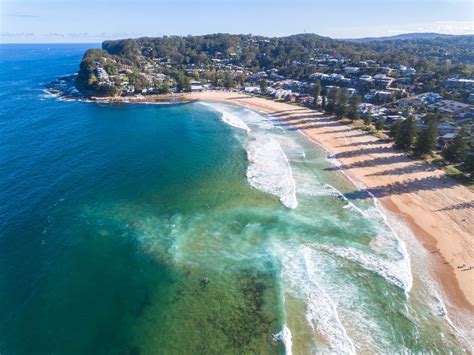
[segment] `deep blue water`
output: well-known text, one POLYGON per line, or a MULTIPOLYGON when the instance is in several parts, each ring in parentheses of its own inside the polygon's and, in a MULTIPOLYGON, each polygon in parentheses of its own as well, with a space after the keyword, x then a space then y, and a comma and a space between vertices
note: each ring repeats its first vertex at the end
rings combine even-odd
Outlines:
POLYGON ((159 216, 166 220, 176 214, 196 211, 220 202, 211 193, 193 197, 199 185, 208 190, 223 188, 214 174, 232 183, 234 169, 240 169, 240 183, 245 185, 243 164, 230 163, 235 155, 244 158, 242 147, 231 135, 231 129, 220 123, 217 114, 204 107, 123 105, 97 105, 88 103, 59 101, 44 92, 46 84, 58 77, 75 72, 87 45, 1 45, 0 50, 0 296, 0 352, 7 354, 40 353, 139 353, 134 326, 142 331, 150 326, 136 326, 145 307, 165 308, 167 292, 181 275, 179 271, 170 269, 166 259, 148 255, 138 241, 135 219, 159 216), (131 209, 126 221, 113 220, 120 211, 110 211, 111 206, 126 206, 131 209))

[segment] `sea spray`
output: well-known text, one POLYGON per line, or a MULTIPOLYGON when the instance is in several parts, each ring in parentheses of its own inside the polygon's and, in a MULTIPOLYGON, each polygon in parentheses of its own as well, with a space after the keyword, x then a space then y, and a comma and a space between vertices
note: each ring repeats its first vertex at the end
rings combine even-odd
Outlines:
POLYGON ((296 208, 298 204, 296 197, 296 189, 290 165, 286 156, 278 142, 270 137, 261 134, 249 143, 247 153, 249 164, 247 171, 247 177, 250 185, 259 190, 277 196, 285 207, 292 209, 296 208))

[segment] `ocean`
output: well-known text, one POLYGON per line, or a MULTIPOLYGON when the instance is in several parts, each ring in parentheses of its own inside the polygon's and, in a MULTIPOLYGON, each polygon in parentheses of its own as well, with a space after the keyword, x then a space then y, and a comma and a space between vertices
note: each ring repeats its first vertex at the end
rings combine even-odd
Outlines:
POLYGON ((425 252, 410 232, 371 198, 359 198, 356 187, 334 167, 338 163, 296 131, 282 127, 276 119, 242 107, 209 102, 174 105, 104 104, 60 100, 44 90, 51 80, 77 71, 84 50, 96 45, 0 45, 0 354, 177 354, 454 353, 463 352, 462 332, 452 326, 439 290, 424 266, 425 252))

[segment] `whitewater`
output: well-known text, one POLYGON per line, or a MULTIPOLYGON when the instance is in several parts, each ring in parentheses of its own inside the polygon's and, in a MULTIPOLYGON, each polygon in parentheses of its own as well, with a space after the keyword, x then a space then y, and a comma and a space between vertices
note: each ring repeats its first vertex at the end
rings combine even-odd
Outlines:
MULTIPOLYGON (((246 133, 240 139, 247 152, 248 166, 246 175, 249 185, 263 192, 277 197, 284 207, 297 211, 313 203, 320 198, 333 199, 335 204, 342 204, 341 208, 351 214, 351 218, 361 218, 373 226, 373 235, 365 246, 350 242, 335 244, 294 235, 299 244, 294 239, 290 245, 280 240, 272 242, 270 249, 281 266, 281 281, 284 292, 282 306, 286 316, 280 332, 274 335, 274 339, 284 342, 286 354, 292 354, 295 341, 291 319, 296 316, 289 311, 292 303, 304 302, 305 318, 309 333, 315 333, 320 340, 306 344, 309 351, 349 354, 370 349, 386 350, 395 346, 387 337, 386 331, 369 316, 370 304, 364 305, 357 311, 359 320, 349 319, 347 311, 356 299, 365 297, 358 288, 345 286, 354 299, 347 295, 340 297, 328 283, 328 275, 338 278, 337 264, 341 262, 356 265, 366 273, 370 273, 384 279, 386 283, 400 290, 404 296, 399 301, 407 309, 415 277, 420 282, 420 276, 413 277, 410 257, 404 241, 413 237, 406 229, 401 232, 394 221, 389 222, 387 213, 373 196, 362 202, 348 200, 338 188, 314 175, 312 163, 319 160, 309 151, 313 147, 285 131, 273 126, 273 120, 250 110, 222 104, 207 103, 206 105, 219 113, 223 122, 246 133), (317 269, 329 265, 333 265, 333 270, 322 271, 317 269), (315 277, 320 272, 327 272, 326 277, 315 277), (406 234, 401 239, 400 233, 406 234)), ((426 301, 428 307, 435 310, 431 317, 440 309, 445 310, 433 279, 423 281, 429 291, 428 297, 435 301, 431 304, 426 301)), ((326 155, 325 160, 337 168, 342 167, 335 156, 326 155)), ((458 333, 447 317, 447 332, 458 333)), ((309 223, 303 210, 297 218, 300 222, 309 223)), ((412 246, 417 255, 421 254, 422 246, 412 246)), ((408 350, 402 346, 397 349, 403 352, 408 350)), ((417 289, 415 299, 421 297, 417 289)), ((357 189, 355 182, 348 180, 357 189)), ((355 282, 357 278, 344 282, 355 282)))

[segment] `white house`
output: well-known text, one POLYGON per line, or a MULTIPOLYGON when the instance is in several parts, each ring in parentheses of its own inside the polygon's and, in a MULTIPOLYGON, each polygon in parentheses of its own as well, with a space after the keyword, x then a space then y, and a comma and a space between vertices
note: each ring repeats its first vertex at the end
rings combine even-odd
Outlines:
POLYGON ((347 66, 348 67, 344 67, 344 69, 343 69, 345 73, 349 74, 353 74, 357 73, 360 69, 359 67, 347 66))

